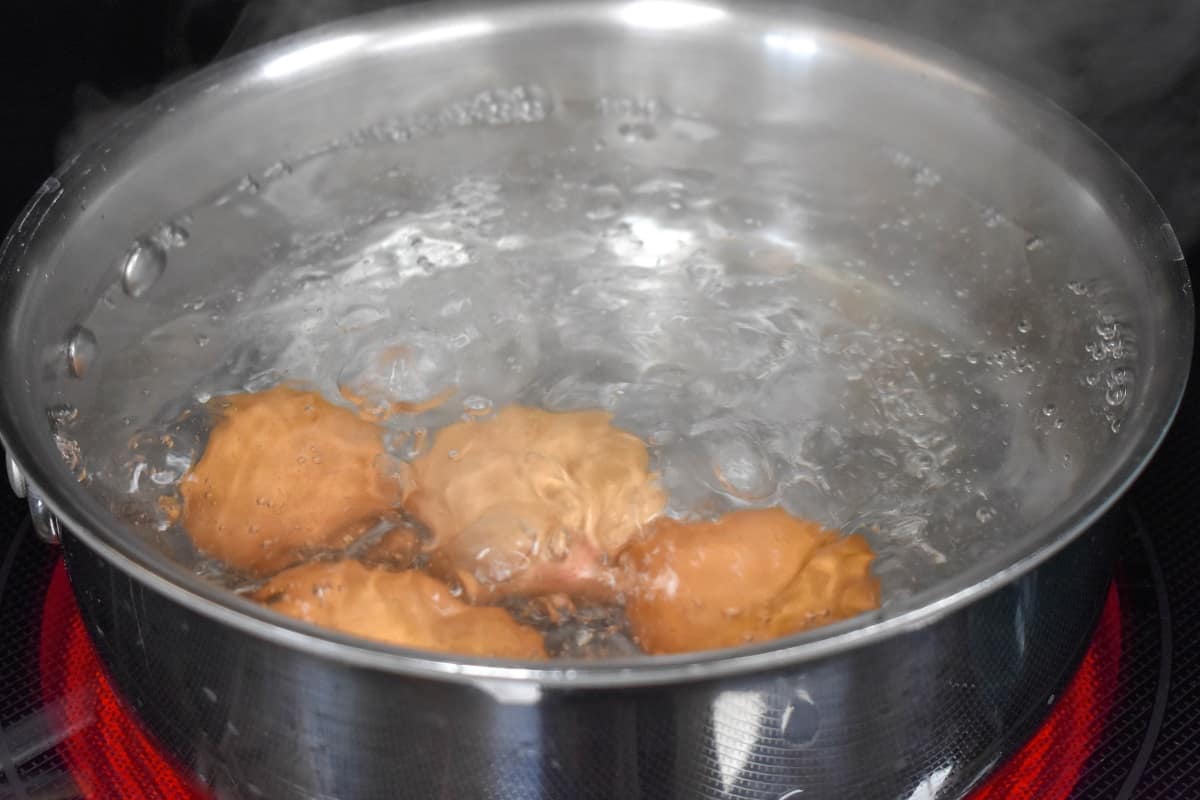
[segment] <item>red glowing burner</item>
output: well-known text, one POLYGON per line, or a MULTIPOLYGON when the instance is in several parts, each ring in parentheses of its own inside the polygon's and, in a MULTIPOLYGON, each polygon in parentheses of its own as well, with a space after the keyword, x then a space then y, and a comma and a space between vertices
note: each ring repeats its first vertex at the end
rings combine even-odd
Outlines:
POLYGON ((183 771, 169 761, 143 731, 115 694, 85 629, 61 560, 53 572, 44 609, 40 651, 42 687, 47 698, 58 699, 62 712, 61 726, 72 733, 61 743, 62 752, 75 783, 89 800, 206 800, 208 794, 196 788, 183 771))
POLYGON ((1113 695, 1112 687, 1119 670, 1122 641, 1120 602, 1115 584, 1109 592, 1097 630, 1078 670, 1046 720, 1033 737, 1014 757, 997 770, 982 787, 971 795, 970 800, 1066 800, 1077 782, 1089 756, 1094 750, 1103 732, 1113 695))
MULTIPOLYGON (((113 690, 83 624, 61 561, 54 570, 45 604, 39 657, 44 693, 61 706, 63 730, 72 731, 60 746, 73 777, 85 797, 100 800, 208 800, 208 793, 196 787, 186 771, 171 762, 146 735, 113 690)), ((1067 800, 1103 730, 1121 653, 1121 617, 1118 593, 1114 585, 1107 598, 1098 630, 1078 671, 1041 728, 1022 750, 970 796, 970 800, 1067 800)))

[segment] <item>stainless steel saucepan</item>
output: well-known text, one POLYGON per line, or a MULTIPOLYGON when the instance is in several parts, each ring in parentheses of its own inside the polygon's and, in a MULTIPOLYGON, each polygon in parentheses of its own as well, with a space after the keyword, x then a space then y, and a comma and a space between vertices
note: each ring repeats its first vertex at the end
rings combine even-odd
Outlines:
POLYGON ((164 743, 224 796, 243 798, 939 798, 960 796, 1023 740, 1070 675, 1098 616, 1121 523, 1111 510, 1162 439, 1183 390, 1192 341, 1192 297, 1179 244, 1146 188, 1102 143, 1053 105, 945 52, 876 29, 779 5, 636 0, 395 12, 335 24, 224 62, 164 91, 123 119, 44 184, 0 248, 0 429, 14 486, 28 497, 41 533, 60 542, 87 625, 121 692, 164 743), (468 408, 519 402, 553 408, 605 407, 648 442, 675 511, 775 504, 871 540, 885 603, 873 614, 763 645, 678 656, 514 663, 450 657, 375 644, 288 620, 245 599, 220 565, 204 560, 158 502, 202 450, 205 430, 179 421, 211 396, 300 379, 335 396, 339 382, 370 368, 370 354, 401 343, 422 354, 411 372, 374 377, 412 397, 456 385, 456 401, 398 425, 438 427, 468 408))

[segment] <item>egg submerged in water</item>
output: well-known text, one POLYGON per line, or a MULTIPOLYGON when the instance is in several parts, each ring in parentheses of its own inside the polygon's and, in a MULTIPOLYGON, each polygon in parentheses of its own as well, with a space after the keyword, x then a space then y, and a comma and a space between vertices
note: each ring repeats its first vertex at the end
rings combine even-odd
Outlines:
POLYGON ((611 414, 599 411, 554 412, 512 405, 485 419, 467 419, 442 428, 428 449, 406 464, 385 453, 381 420, 331 404, 318 393, 282 386, 216 400, 219 417, 203 456, 181 482, 183 524, 200 550, 252 575, 273 576, 252 596, 280 613, 356 635, 400 645, 475 656, 540 659, 548 654, 540 633, 498 605, 548 596, 591 605, 622 606, 633 638, 648 655, 727 648, 802 631, 879 607, 879 581, 869 573, 874 555, 861 536, 846 537, 776 508, 740 510, 711 521, 663 517, 667 502, 641 439, 612 425, 611 414), (368 548, 354 546, 382 524, 392 530, 368 548))

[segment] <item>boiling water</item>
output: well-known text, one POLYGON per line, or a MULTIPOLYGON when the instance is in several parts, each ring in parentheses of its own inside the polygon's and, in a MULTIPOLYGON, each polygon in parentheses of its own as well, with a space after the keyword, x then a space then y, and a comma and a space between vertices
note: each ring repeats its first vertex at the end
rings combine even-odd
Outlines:
POLYGON ((711 515, 739 507, 775 505, 870 539, 888 604, 985 558, 1054 510, 1081 476, 1073 453, 1096 449, 1119 428, 1134 377, 1134 342, 1119 302, 1103 284, 1063 280, 1064 246, 956 189, 952 178, 874 141, 823 126, 775 126, 695 118, 654 102, 619 100, 555 107, 534 87, 482 95, 435 116, 380 125, 248 176, 233 176, 227 191, 169 218, 129 247, 112 286, 66 348, 72 373, 88 376, 84 415, 60 408, 51 414, 65 457, 132 526, 199 571, 236 585, 238 580, 200 557, 158 504, 200 454, 210 421, 201 406, 213 396, 295 381, 314 385, 335 401, 346 387, 372 400, 423 401, 452 386, 454 397, 432 411, 389 419, 389 448, 411 458, 417 432, 517 402, 556 410, 604 408, 648 443, 675 515, 711 515))

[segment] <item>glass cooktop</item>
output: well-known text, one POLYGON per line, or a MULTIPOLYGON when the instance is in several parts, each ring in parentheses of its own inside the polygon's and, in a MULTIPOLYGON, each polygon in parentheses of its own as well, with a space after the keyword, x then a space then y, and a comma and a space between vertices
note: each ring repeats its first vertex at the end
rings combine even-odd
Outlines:
MULTIPOLYGON (((1200 446, 1200 389, 1194 376, 1177 423, 1151 466, 1125 502, 1126 538, 1102 619, 1076 676, 1048 710, 1047 720, 1018 755, 1001 765, 972 796, 976 800, 1101 800, 1200 797, 1200 622, 1200 505, 1200 468, 1193 457, 1200 446)), ((1200 216, 1194 213, 1200 193, 1200 37, 1200 8, 1150 14, 1140 4, 1012 1, 1001 12, 983 3, 945 0, 845 1, 838 10, 880 20, 938 39, 1035 83, 1039 71, 1060 76, 1043 86, 1078 114, 1126 157, 1161 201, 1184 243, 1189 262, 1200 264, 1200 216)), ((378 0, 177 0, 110 0, 91 4, 45 0, 36 4, 16 3, 0 8, 0 77, 7 95, 0 116, 0 224, 3 230, 76 137, 151 86, 222 53, 344 12, 382 5, 378 0)), ((0 487, 0 800, 90 798, 237 798, 238 790, 205 778, 205 764, 175 764, 162 755, 112 690, 82 626, 58 553, 34 536, 22 502, 0 487)))

